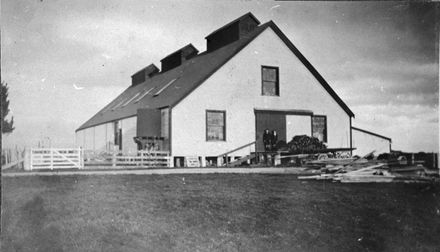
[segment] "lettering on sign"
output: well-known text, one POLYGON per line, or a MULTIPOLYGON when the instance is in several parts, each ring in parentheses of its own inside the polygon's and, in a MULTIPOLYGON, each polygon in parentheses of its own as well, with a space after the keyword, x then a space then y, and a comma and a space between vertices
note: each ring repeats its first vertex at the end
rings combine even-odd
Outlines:
POLYGON ((200 167, 200 163, 198 157, 194 156, 192 157, 186 157, 186 167, 200 167))

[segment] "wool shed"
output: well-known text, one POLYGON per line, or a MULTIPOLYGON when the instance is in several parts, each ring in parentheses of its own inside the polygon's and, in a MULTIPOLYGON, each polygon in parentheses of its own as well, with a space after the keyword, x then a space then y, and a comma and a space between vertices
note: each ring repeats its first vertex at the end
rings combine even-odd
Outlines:
MULTIPOLYGON (((330 148, 352 148, 351 122, 354 114, 320 74, 278 27, 272 20, 263 24, 251 13, 247 13, 206 36, 207 50, 201 53, 191 44, 172 53, 161 60, 161 71, 153 63, 132 75, 132 83, 126 90, 76 130, 77 144, 87 150, 119 150, 125 152, 133 152, 152 145, 157 149, 168 151, 172 157, 183 157, 196 156, 203 160, 216 157, 221 154, 252 142, 256 141, 255 149, 260 152, 263 148, 262 137, 264 129, 274 130, 278 132, 278 140, 289 141, 296 135, 307 135, 317 137, 330 148)), ((238 151, 233 155, 241 156, 249 154, 250 149, 245 148, 238 151)))

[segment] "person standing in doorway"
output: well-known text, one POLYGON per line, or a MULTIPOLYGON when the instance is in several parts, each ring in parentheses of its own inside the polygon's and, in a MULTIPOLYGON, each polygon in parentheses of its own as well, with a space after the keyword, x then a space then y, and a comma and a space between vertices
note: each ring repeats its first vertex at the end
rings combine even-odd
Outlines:
POLYGON ((276 150, 276 145, 278 141, 278 136, 276 130, 273 130, 271 133, 271 150, 274 151, 276 150))
POLYGON ((271 144, 272 140, 271 131, 270 133, 269 129, 265 129, 263 133, 263 143, 265 151, 266 152, 271 150, 271 144))

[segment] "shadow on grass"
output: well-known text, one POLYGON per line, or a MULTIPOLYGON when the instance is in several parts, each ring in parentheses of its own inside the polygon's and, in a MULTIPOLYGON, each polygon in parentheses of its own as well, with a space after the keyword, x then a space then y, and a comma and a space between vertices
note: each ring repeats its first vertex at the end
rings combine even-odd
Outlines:
POLYGON ((19 222, 20 229, 24 232, 21 237, 21 240, 6 239, 4 246, 5 251, 63 251, 62 243, 60 237, 60 233, 57 227, 50 225, 46 227, 44 226, 48 213, 45 208, 43 198, 39 196, 35 196, 19 209, 19 215, 21 215, 21 219, 19 222))

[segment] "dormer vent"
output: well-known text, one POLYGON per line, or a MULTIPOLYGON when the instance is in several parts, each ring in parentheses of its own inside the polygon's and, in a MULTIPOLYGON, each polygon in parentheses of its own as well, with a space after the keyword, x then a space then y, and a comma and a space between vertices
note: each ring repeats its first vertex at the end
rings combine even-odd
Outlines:
POLYGON ((145 82, 148 79, 159 73, 159 69, 153 64, 150 64, 150 65, 142 69, 131 76, 132 80, 132 86, 145 82))
POLYGON ((236 19, 216 30, 207 36, 205 38, 207 42, 207 52, 213 51, 246 36, 254 30, 261 22, 250 12, 236 19))
POLYGON ((162 72, 165 72, 176 67, 180 66, 183 62, 192 58, 196 56, 199 51, 191 44, 186 45, 186 46, 167 56, 161 60, 162 70, 162 72))

